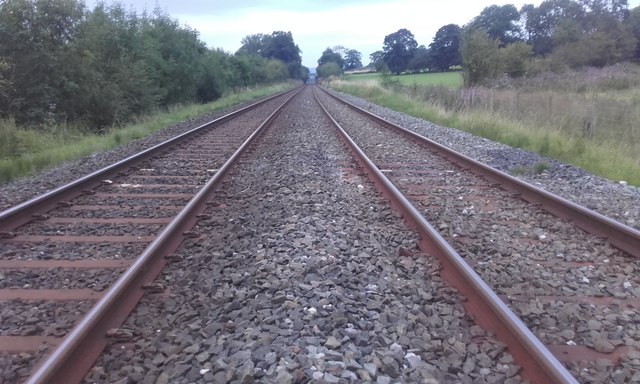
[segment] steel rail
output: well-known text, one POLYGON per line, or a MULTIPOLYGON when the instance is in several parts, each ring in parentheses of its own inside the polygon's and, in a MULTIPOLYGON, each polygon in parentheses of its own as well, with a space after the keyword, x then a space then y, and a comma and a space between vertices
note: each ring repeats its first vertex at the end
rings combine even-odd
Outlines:
POLYGON ((131 312, 143 295, 143 286, 156 278, 166 263, 166 257, 176 250, 185 237, 184 233, 190 230, 197 221, 197 215, 205 210, 207 201, 219 186, 225 176, 260 134, 267 129, 279 113, 303 88, 301 87, 274 111, 219 169, 218 171, 163 230, 104 295, 81 321, 71 331, 47 359, 40 365, 35 373, 27 380, 27 384, 67 384, 80 382, 92 366, 108 342, 107 331, 120 326, 131 312))
POLYGON ((77 196, 97 183, 114 176, 127 167, 155 155, 167 147, 212 125, 221 123, 231 119, 238 115, 292 91, 282 92, 244 107, 201 125, 177 136, 119 161, 104 168, 100 169, 80 178, 0 212, 0 231, 10 231, 32 220, 32 214, 37 213, 44 213, 56 207, 58 201, 65 196, 72 198, 77 196))
POLYGON ((408 136, 421 144, 434 148, 442 155, 453 163, 472 172, 490 182, 499 184, 503 189, 516 193, 522 199, 533 204, 537 204, 543 209, 556 216, 567 220, 588 233, 605 238, 612 245, 633 256, 640 258, 640 231, 580 205, 530 184, 455 151, 436 142, 387 120, 334 95, 319 87, 324 92, 339 101, 377 121, 389 126, 408 136))
POLYGON ((363 152, 321 103, 314 91, 314 96, 326 115, 338 130, 343 140, 374 182, 408 223, 418 231, 421 237, 420 247, 425 253, 437 257, 442 264, 444 278, 468 299, 464 305, 481 327, 495 332, 496 336, 507 345, 516 362, 523 368, 522 376, 536 383, 578 383, 575 379, 555 357, 497 295, 475 272, 439 233, 363 152))

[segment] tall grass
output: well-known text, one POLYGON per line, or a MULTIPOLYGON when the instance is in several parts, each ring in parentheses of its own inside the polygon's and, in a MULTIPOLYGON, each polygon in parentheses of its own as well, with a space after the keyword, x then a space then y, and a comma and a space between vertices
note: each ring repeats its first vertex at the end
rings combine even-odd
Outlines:
MULTIPOLYGON (((461 72, 435 72, 431 73, 421 73, 411 74, 391 75, 391 78, 398 83, 402 85, 411 86, 415 85, 422 86, 444 86, 454 88, 460 88, 463 84, 463 80, 461 72)), ((343 79, 350 81, 367 82, 371 81, 380 82, 383 77, 381 73, 360 73, 356 74, 343 75, 343 79)))
POLYGON ((583 75, 574 73, 568 76, 572 78, 573 89, 565 90, 537 78, 520 85, 511 84, 505 88, 480 88, 454 89, 446 87, 395 86, 388 89, 374 83, 360 83, 334 79, 330 87, 365 98, 371 101, 442 125, 467 131, 486 138, 530 151, 571 164, 612 180, 624 180, 633 185, 640 186, 640 78, 634 80, 640 71, 631 70, 615 76, 611 75, 611 68, 595 74, 593 70, 583 75))
POLYGON ((279 83, 271 86, 237 90, 211 103, 174 106, 167 110, 144 116, 140 116, 131 124, 121 128, 114 128, 101 135, 89 134, 82 126, 28 127, 17 127, 12 120, 0 120, 0 184, 58 165, 64 162, 81 158, 94 152, 109 149, 146 136, 163 128, 206 113, 225 109, 237 104, 292 88, 294 83, 279 83))

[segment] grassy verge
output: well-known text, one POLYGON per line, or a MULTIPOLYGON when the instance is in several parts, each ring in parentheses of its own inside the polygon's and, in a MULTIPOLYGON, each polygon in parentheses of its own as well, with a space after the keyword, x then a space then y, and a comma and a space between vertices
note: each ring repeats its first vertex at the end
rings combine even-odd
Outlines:
MULTIPOLYGON (((440 72, 436 73, 424 73, 410 74, 392 75, 390 79, 397 80, 401 85, 410 86, 416 85, 419 86, 443 86, 453 88, 460 88, 463 84, 463 80, 461 72, 440 72)), ((351 74, 343 76, 343 79, 349 81, 371 83, 377 83, 381 81, 382 77, 381 73, 363 73, 359 74, 351 74)))
POLYGON ((451 110, 435 103, 430 103, 416 98, 411 90, 390 90, 375 84, 336 80, 329 85, 334 89, 361 97, 380 105, 445 126, 460 129, 505 144, 533 152, 577 166, 596 174, 614 181, 625 180, 631 185, 640 186, 640 144, 626 129, 621 138, 613 139, 616 135, 607 134, 607 139, 589 137, 582 132, 575 135, 575 131, 552 123, 533 122, 526 119, 519 120, 496 112, 492 109, 483 108, 458 110, 451 110))
POLYGON ((246 90, 227 95, 211 103, 171 107, 168 111, 140 117, 135 122, 122 128, 114 129, 102 135, 88 134, 82 133, 82 127, 54 127, 44 130, 18 128, 12 121, 0 121, 0 185, 17 178, 32 174, 40 170, 53 167, 64 162, 77 159, 98 151, 103 151, 146 136, 154 132, 177 123, 210 112, 223 110, 237 104, 279 92, 293 87, 293 83, 282 83, 275 85, 246 90))

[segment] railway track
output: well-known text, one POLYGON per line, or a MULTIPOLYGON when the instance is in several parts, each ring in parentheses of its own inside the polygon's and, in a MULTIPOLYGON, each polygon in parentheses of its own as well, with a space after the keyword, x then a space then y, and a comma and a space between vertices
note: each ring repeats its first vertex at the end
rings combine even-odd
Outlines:
POLYGON ((585 382, 634 382, 640 378, 637 369, 637 290, 637 258, 640 252, 640 232, 484 166, 369 114, 324 93, 321 98, 335 114, 337 120, 389 178, 409 199, 425 218, 436 225, 445 238, 545 344, 571 371, 575 377, 585 382), (354 120, 353 110, 366 117, 354 120))
MULTIPOLYGON (((254 133, 262 118, 281 106, 292 94, 287 93, 263 100, 196 128, 175 138, 0 213, 1 243, 3 257, 0 266, 3 270, 0 293, 4 310, 0 341, 4 380, 17 380, 28 375, 42 357, 59 344, 68 333, 117 280, 125 270, 130 271, 136 264, 135 260, 197 193, 201 193, 209 179, 221 173, 220 168, 228 157, 254 133)), ((154 262, 144 265, 145 271, 133 277, 140 286, 119 296, 119 309, 103 308, 108 314, 102 327, 121 322, 144 292, 162 291, 162 287, 152 283, 153 279, 166 261, 162 258, 186 236, 198 236, 188 230, 196 219, 188 218, 180 225, 183 229, 173 240, 164 243, 154 262)), ((84 358, 85 366, 77 361, 70 363, 74 369, 63 373, 65 379, 79 381, 101 349, 100 342, 84 351, 81 347, 75 354, 84 358)), ((112 337, 123 337, 116 333, 112 337)))
MULTIPOLYGON (((316 97, 353 140, 343 137, 344 143, 358 143, 375 164, 367 165, 353 146, 354 158, 346 156, 328 117, 323 117, 309 87, 278 115, 270 115, 273 127, 242 156, 237 151, 232 162, 184 166, 222 150, 202 153, 187 148, 188 157, 167 151, 164 160, 147 160, 121 179, 99 177, 103 184, 97 189, 80 188, 74 205, 58 208, 41 222, 3 226, 10 259, 3 267, 10 272, 31 262, 41 269, 54 269, 69 306, 64 309, 44 309, 42 319, 69 311, 60 324, 45 327, 49 340, 41 337, 37 345, 63 335, 125 268, 129 268, 115 286, 134 285, 137 289, 133 303, 115 319, 94 328, 98 315, 117 302, 113 287, 90 313, 91 320, 84 320, 29 382, 69 382, 69 369, 92 350, 106 349, 86 378, 85 382, 144 381, 254 381, 299 382, 314 379, 329 382, 351 381, 472 382, 518 382, 524 378, 541 382, 632 382, 636 376, 634 259, 617 248, 634 251, 637 232, 622 226, 623 236, 608 232, 615 246, 543 211, 545 200, 535 200, 527 191, 497 192, 498 175, 478 177, 463 158, 464 166, 443 162, 443 156, 428 154, 424 146, 387 130, 386 123, 359 116, 324 93, 316 97), (20 236, 32 243, 43 229, 49 239, 70 231, 88 241, 93 232, 101 233, 100 247, 72 246, 70 260, 37 260, 59 245, 29 245, 29 254, 20 254, 20 236), (186 198, 184 169, 216 170, 195 172, 197 196, 185 209, 201 213, 180 225, 168 219, 186 198), (78 208, 113 199, 127 207, 129 219, 122 220, 112 204, 80 214, 78 208), (161 199, 161 203, 144 204, 113 190, 116 186, 141 190, 146 199, 161 199), (148 277, 133 279, 157 250, 161 261, 148 277), (415 231, 409 231, 374 189, 375 183, 415 231), (178 240, 145 238, 163 227, 180 233, 178 240), (181 165, 181 175, 147 175, 165 167, 168 162, 181 165), (129 247, 115 252, 105 242, 113 240, 129 247), (107 260, 82 260, 91 252, 105 255, 107 260), (138 299, 142 301, 123 325, 119 325, 138 299), (122 254, 140 254, 135 262, 122 260, 122 254), (513 314, 505 302, 520 316, 542 343, 513 314), (585 280, 597 282, 595 290, 584 289, 585 280), (167 261, 171 261, 156 282, 150 283, 167 261), (543 202, 538 205, 523 204, 521 197, 543 202), (111 271, 106 278, 97 270, 106 266, 111 271), (471 265, 496 294, 467 266, 471 265), (211 172, 214 180, 201 187, 211 172), (393 183, 409 198, 401 196, 393 183), (425 218, 444 235, 439 235, 425 218)), ((16 286, 36 282, 38 273, 31 272, 8 279, 16 286)), ((16 316, 20 334, 38 331, 37 323, 16 316)), ((77 383, 89 368, 82 369, 71 380, 77 383)), ((586 227, 599 232, 603 221, 597 223, 586 227)), ((195 140, 204 148, 211 147, 202 138, 195 140)), ((13 354, 18 362, 27 355, 13 354)))

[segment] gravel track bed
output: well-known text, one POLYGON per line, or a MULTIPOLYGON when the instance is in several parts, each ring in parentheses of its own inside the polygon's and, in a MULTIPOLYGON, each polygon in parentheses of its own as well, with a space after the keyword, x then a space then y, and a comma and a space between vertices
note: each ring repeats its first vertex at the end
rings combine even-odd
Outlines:
POLYGON ((416 237, 364 179, 355 174, 343 179, 342 166, 351 161, 311 98, 310 89, 288 107, 297 112, 285 112, 252 155, 233 173, 206 212, 212 217, 198 222, 198 231, 209 236, 204 239, 187 239, 179 251, 186 260, 167 266, 160 279, 171 287, 170 298, 145 297, 125 325, 138 333, 134 350, 111 346, 100 359, 85 382, 128 380, 132 382, 258 382, 289 383, 313 380, 332 383, 355 381, 398 382, 519 382, 518 369, 502 345, 466 317, 458 295, 439 278, 437 262, 418 253, 416 237))
MULTIPOLYGON (((207 172, 207 174, 202 175, 200 179, 194 180, 190 178, 174 177, 164 177, 160 176, 151 178, 152 177, 146 177, 143 175, 133 174, 128 176, 127 181, 129 182, 126 184, 137 185, 150 184, 167 185, 165 186, 174 185, 183 186, 190 185, 194 186, 196 185, 200 185, 207 181, 210 175, 215 172, 207 172)), ((113 188, 117 188, 121 185, 117 184, 112 184, 113 188)))
POLYGON ((145 249, 146 244, 140 243, 89 244, 85 243, 46 243, 42 244, 20 243, 18 244, 2 244, 3 259, 26 260, 75 260, 116 259, 129 259, 138 255, 145 249))
POLYGON ((103 205, 116 206, 141 206, 151 208, 161 206, 178 207, 182 207, 191 199, 187 197, 182 198, 174 197, 169 198, 165 197, 153 197, 139 198, 135 197, 135 194, 131 194, 131 197, 127 196, 99 196, 89 195, 81 196, 73 200, 73 204, 80 205, 86 205, 99 206, 103 205))
POLYGON ((22 378, 26 378, 38 361, 44 357, 48 352, 48 347, 43 347, 42 349, 36 352, 14 354, 12 353, 0 353, 0 377, 2 377, 6 383, 18 382, 22 378))
POLYGON ((43 223, 31 224, 21 227, 16 231, 17 235, 72 236, 153 236, 161 231, 165 225, 161 224, 114 224, 90 223, 56 224, 44 222, 43 223))
POLYGON ((60 337, 65 335, 72 327, 79 318, 82 315, 88 311, 94 303, 93 301, 72 301, 60 303, 56 303, 44 301, 21 301, 16 300, 9 302, 10 305, 0 307, 0 335, 7 336, 31 336, 35 335, 60 337))
POLYGON ((123 268, 115 269, 104 269, 94 270, 90 269, 80 270, 74 270, 59 268, 45 270, 32 270, 28 271, 14 270, 6 270, 0 273, 0 289, 14 288, 45 289, 91 289, 95 291, 103 291, 116 281, 124 270, 123 268))
POLYGON ((522 150, 491 141, 456 129, 439 126, 428 121, 412 117, 369 102, 363 99, 335 91, 328 90, 353 103, 403 127, 414 131, 426 137, 497 169, 509 173, 532 184, 617 220, 636 229, 640 229, 640 188, 620 184, 591 174, 581 169, 522 150), (539 174, 534 171, 537 164, 543 162, 550 168, 539 174))
POLYGON ((144 217, 149 218, 169 218, 174 216, 179 212, 179 208, 175 208, 159 209, 159 207, 149 207, 135 206, 133 207, 118 207, 118 210, 110 209, 79 210, 73 209, 59 209, 55 211, 55 217, 62 218, 104 218, 102 219, 115 218, 144 217))
POLYGON ((102 209, 81 210, 77 209, 57 209, 54 217, 59 218, 100 218, 104 219, 115 218, 134 218, 138 217, 151 218, 170 218, 176 215, 179 211, 179 207, 173 207, 165 206, 155 207, 134 206, 130 207, 114 207, 102 209))
MULTIPOLYGON (((482 278, 500 295, 526 295, 526 303, 514 302, 513 309, 547 346, 557 339, 546 337, 565 329, 575 329, 574 338, 563 343, 585 345, 603 353, 612 352, 618 344, 632 347, 634 355, 640 346, 637 316, 620 316, 610 319, 612 307, 582 304, 589 309, 588 313, 576 312, 572 306, 562 307, 564 296, 592 296, 620 299, 638 296, 640 261, 609 246, 600 239, 585 233, 570 224, 504 193, 483 188, 476 191, 471 200, 469 194, 459 194, 457 188, 438 188, 441 181, 454 185, 465 183, 477 186, 488 185, 482 179, 460 174, 444 161, 427 154, 420 160, 421 147, 396 133, 385 129, 363 117, 354 115, 350 109, 323 95, 322 100, 326 102, 336 119, 376 164, 406 161, 440 173, 446 179, 430 178, 419 182, 420 175, 416 176, 406 173, 388 172, 388 176, 404 191, 406 187, 430 197, 434 189, 440 209, 425 211, 424 206, 414 203, 466 260, 471 261, 482 278), (537 295, 559 295, 551 312, 542 311, 537 295), (590 262, 586 267, 575 268, 575 261, 590 262), (517 263, 523 259, 532 259, 536 263, 517 263), (531 307, 538 308, 534 314, 529 311, 531 307), (613 256, 618 263, 610 263, 613 256), (415 188, 424 183, 424 189, 415 188)), ((574 375, 585 382, 608 382, 614 379, 624 382, 634 382, 640 379, 640 370, 586 363, 572 365, 574 375)))
POLYGON ((0 186, 0 210, 6 209, 13 205, 46 192, 56 187, 75 180, 81 175, 87 174, 115 162, 165 141, 240 108, 254 102, 248 102, 225 110, 206 114, 184 121, 156 132, 146 137, 103 152, 95 153, 84 158, 66 163, 33 176, 25 178, 0 186))
POLYGON ((179 184, 177 183, 169 185, 162 185, 158 184, 154 181, 152 185, 147 185, 139 183, 122 183, 109 186, 100 187, 93 189, 97 192, 114 194, 117 193, 129 194, 134 193, 165 193, 163 194, 177 193, 181 194, 185 193, 193 193, 194 190, 197 190, 199 185, 193 184, 179 184))

